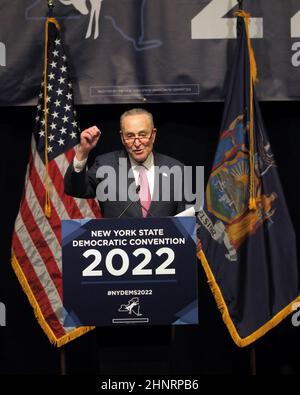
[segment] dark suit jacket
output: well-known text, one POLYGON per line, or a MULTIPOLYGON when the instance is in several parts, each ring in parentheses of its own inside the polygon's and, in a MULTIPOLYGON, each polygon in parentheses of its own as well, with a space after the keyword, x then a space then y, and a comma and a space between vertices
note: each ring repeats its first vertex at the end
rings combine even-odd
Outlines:
MULTIPOLYGON (((83 170, 79 173, 75 172, 71 163, 64 177, 65 193, 72 196, 80 198, 95 198, 97 188, 100 182, 107 183, 106 177, 100 178, 96 178, 96 173, 99 167, 104 166, 110 166, 116 171, 116 182, 110 184, 109 188, 116 188, 116 201, 99 201, 101 211, 103 216, 108 218, 113 217, 118 217, 126 207, 130 204, 131 200, 127 197, 126 201, 119 201, 119 175, 124 173, 119 165, 119 159, 123 157, 123 163, 127 163, 127 169, 131 169, 131 163, 125 151, 116 151, 97 156, 93 165, 88 171, 83 170)), ((152 200, 149 210, 152 216, 173 216, 185 209, 185 200, 177 201, 176 192, 182 195, 183 185, 183 164, 173 158, 153 152, 154 156, 154 165, 159 167, 164 166, 171 168, 176 165, 180 167, 182 176, 181 183, 176 175, 176 182, 174 182, 174 178, 171 174, 170 181, 170 197, 169 201, 162 201, 162 187, 163 177, 166 177, 166 173, 162 174, 161 172, 155 171, 155 185, 159 185, 159 189, 154 186, 154 196, 157 196, 157 200, 152 200)), ((124 217, 142 217, 142 209, 136 201, 128 209, 124 214, 124 217)), ((127 178, 128 186, 134 182, 134 178, 127 178)))

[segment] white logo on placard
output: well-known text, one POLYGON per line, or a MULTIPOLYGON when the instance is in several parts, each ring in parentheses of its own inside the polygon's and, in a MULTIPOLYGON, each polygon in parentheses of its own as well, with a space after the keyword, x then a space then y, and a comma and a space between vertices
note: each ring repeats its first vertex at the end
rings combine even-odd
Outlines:
POLYGON ((120 308, 117 310, 120 312, 124 312, 130 314, 128 315, 142 316, 142 313, 140 313, 140 305, 139 298, 137 297, 133 297, 135 298, 130 299, 127 304, 121 304, 120 308))
POLYGON ((6 47, 4 43, 2 42, 0 42, 0 66, 6 66, 6 47))
POLYGON ((141 309, 140 302, 138 297, 132 297, 127 303, 119 305, 118 312, 121 313, 127 313, 122 317, 124 318, 112 318, 112 323, 115 324, 146 324, 150 322, 149 318, 145 317, 143 317, 143 315, 140 310, 141 309))

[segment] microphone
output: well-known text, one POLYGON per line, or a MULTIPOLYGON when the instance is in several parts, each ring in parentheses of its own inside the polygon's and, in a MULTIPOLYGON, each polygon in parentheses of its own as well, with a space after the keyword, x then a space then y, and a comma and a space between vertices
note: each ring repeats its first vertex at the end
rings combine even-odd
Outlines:
MULTIPOLYGON (((140 207, 142 207, 152 218, 153 216, 150 211, 143 206, 139 200, 135 201, 131 201, 120 214, 117 218, 121 218, 125 213, 132 205, 137 203, 140 207)), ((136 194, 138 195, 140 191, 140 186, 139 184, 136 188, 136 194)))

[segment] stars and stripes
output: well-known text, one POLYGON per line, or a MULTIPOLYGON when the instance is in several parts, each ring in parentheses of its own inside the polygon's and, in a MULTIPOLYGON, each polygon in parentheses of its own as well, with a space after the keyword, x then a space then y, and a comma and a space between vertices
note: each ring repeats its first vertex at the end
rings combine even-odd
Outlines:
POLYGON ((41 82, 42 94, 38 96, 40 99, 37 108, 37 117, 36 115, 37 128, 36 139, 38 151, 43 161, 45 145, 45 130, 44 132, 45 120, 44 113, 46 109, 48 128, 50 132, 47 137, 48 138, 47 147, 49 161, 58 156, 67 149, 72 147, 77 144, 79 128, 76 119, 76 115, 73 109, 73 98, 72 85, 68 77, 68 70, 66 60, 60 38, 50 42, 49 39, 48 54, 48 65, 45 71, 47 75, 46 82, 46 97, 44 97, 45 74, 42 84, 41 82), (45 110, 45 100, 47 105, 45 110))
POLYGON ((48 35, 47 62, 45 60, 44 75, 37 107, 36 128, 32 138, 30 157, 26 176, 24 192, 19 211, 15 224, 12 247, 13 251, 12 261, 14 269, 34 309, 39 322, 52 343, 62 345, 86 332, 89 328, 64 327, 64 310, 62 296, 61 230, 61 219, 93 217, 100 217, 99 207, 95 200, 76 199, 64 194, 63 178, 68 165, 73 159, 79 136, 79 128, 73 106, 72 84, 69 79, 66 59, 59 33, 59 26, 56 20, 48 17, 46 31, 48 35), (47 218, 44 211, 46 195, 50 196, 51 215, 47 218), (45 149, 47 153, 47 160, 45 160, 45 149))

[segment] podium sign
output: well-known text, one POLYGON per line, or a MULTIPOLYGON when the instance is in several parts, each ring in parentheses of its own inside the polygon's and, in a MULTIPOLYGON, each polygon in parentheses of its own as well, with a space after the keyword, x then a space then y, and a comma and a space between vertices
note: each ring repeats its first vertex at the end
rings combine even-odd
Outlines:
POLYGON ((198 324, 197 274, 195 217, 165 217, 163 218, 147 218, 62 220, 63 299, 66 312, 64 325, 71 326, 91 325, 102 326, 111 326, 129 324, 141 325, 198 324))

